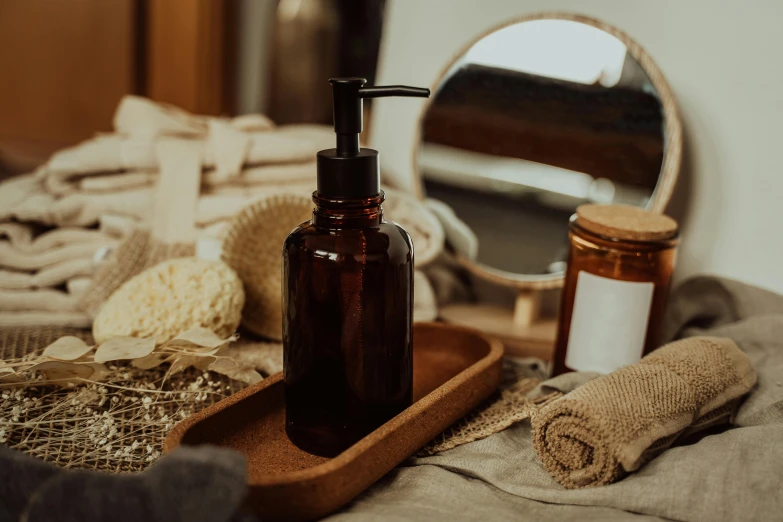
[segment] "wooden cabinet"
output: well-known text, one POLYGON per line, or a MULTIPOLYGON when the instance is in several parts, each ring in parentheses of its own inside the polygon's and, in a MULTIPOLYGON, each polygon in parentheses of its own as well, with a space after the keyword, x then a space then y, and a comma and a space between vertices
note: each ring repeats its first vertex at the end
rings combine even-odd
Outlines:
POLYGON ((131 93, 146 95, 199 113, 218 114, 231 112, 231 46, 234 0, 0 0, 0 175, 28 170, 41 163, 55 150, 91 137, 98 132, 111 130, 113 113, 121 96, 131 93))
POLYGON ((136 62, 137 58, 136 7, 134 0, 70 0, 66 2, 40 0, 8 1, 0 1, 0 159, 7 169, 23 169, 38 162, 59 147, 80 141, 97 132, 111 130, 111 117, 118 101, 124 94, 138 91, 136 62))

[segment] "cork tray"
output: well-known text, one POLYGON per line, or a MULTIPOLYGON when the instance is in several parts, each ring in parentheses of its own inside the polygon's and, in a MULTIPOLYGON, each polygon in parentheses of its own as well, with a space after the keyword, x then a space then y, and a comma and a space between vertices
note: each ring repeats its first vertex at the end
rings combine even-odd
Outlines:
POLYGON ((494 392, 500 381, 503 350, 499 342, 470 329, 434 323, 417 323, 414 328, 414 405, 333 459, 314 456, 299 449, 288 440, 284 426, 285 413, 282 374, 276 374, 217 403, 176 425, 165 440, 164 451, 168 452, 180 445, 214 444, 234 449, 246 455, 248 470, 248 494, 245 504, 264 519, 305 520, 324 516, 343 506, 494 392))

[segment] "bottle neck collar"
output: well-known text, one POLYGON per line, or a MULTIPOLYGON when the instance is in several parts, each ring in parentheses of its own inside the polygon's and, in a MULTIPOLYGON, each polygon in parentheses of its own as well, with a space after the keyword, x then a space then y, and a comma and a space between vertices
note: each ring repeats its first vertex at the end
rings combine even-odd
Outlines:
POLYGON ((321 197, 316 190, 313 194, 312 198, 316 206, 313 212, 313 224, 318 227, 335 228, 356 228, 379 225, 383 220, 383 210, 381 205, 385 198, 384 192, 380 191, 377 195, 367 198, 336 199, 321 197))

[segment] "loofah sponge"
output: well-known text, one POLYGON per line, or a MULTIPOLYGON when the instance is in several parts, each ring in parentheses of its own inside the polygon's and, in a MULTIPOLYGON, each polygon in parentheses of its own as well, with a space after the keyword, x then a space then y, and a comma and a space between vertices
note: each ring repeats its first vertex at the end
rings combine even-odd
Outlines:
POLYGON ((101 309, 93 324, 93 335, 96 342, 100 343, 117 336, 135 336, 142 337, 155 336, 158 343, 167 342, 181 332, 196 327, 207 327, 223 338, 231 335, 239 325, 245 296, 242 283, 234 270, 223 262, 202 260, 190 257, 165 261, 146 270, 127 281, 112 294, 101 309))
POLYGON ((283 194, 268 197, 248 205, 235 215, 223 243, 222 259, 237 272, 244 283, 247 296, 247 305, 244 310, 242 325, 253 333, 278 341, 282 339, 282 313, 281 302, 282 280, 282 245, 292 229, 312 216, 313 204, 309 197, 283 194))

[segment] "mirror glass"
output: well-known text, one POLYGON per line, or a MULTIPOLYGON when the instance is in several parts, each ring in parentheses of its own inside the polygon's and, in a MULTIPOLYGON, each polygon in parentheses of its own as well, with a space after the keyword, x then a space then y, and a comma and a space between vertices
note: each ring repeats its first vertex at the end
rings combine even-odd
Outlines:
POLYGON ((617 38, 593 26, 569 20, 532 20, 508 26, 484 37, 458 58, 436 87, 421 119, 421 141, 416 159, 427 197, 436 200, 431 206, 448 222, 451 210, 459 220, 446 227, 452 247, 463 257, 497 274, 520 280, 520 275, 533 279, 562 274, 566 260, 568 220, 580 203, 621 203, 647 207, 659 180, 665 150, 664 117, 659 96, 645 71, 617 38))

